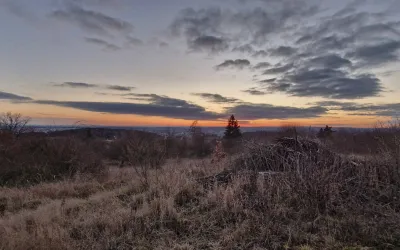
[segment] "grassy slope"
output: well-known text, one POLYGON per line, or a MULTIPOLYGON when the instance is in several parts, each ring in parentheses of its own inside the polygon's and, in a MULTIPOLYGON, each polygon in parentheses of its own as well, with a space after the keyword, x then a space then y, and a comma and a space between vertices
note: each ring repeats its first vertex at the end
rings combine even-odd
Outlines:
MULTIPOLYGON (((210 160, 193 160, 171 161, 160 169, 151 171, 149 179, 149 187, 145 187, 132 168, 119 169, 111 166, 109 175, 97 180, 78 177, 74 180, 38 185, 23 189, 15 188, 0 188, 0 234, 0 249, 168 249, 339 249, 352 246, 348 249, 358 249, 362 246, 393 250, 400 240, 400 216, 397 203, 393 204, 393 197, 381 202, 366 201, 362 204, 351 200, 340 200, 337 196, 338 185, 331 173, 317 171, 305 180, 277 176, 266 180, 259 178, 255 185, 251 178, 244 175, 235 176, 233 181, 225 186, 216 186, 206 189, 194 180, 217 173, 231 165, 228 158, 225 162, 210 164, 210 160)), ((371 179, 371 185, 379 184, 371 179)))

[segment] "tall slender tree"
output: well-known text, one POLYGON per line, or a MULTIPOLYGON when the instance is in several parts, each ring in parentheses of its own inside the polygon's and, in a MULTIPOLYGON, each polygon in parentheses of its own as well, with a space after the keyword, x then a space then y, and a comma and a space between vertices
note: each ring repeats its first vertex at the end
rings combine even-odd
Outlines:
POLYGON ((224 137, 227 139, 231 139, 241 137, 241 132, 240 127, 238 122, 234 116, 235 115, 231 115, 231 116, 228 121, 228 125, 226 127, 224 137))

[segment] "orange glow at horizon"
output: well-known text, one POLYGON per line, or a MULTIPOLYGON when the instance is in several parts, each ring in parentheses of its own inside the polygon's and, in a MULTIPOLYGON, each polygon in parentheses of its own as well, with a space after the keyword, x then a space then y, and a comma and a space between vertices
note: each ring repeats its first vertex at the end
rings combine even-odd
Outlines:
MULTIPOLYGON (((74 118, 68 118, 58 117, 62 121, 64 119, 73 121, 74 120, 80 124, 85 125, 119 126, 149 126, 172 127, 186 127, 192 124, 193 120, 176 119, 163 117, 152 117, 133 115, 124 115, 104 114, 96 115, 90 114, 90 116, 74 116, 74 118)), ((345 116, 341 117, 324 117, 309 119, 292 119, 282 120, 274 119, 264 120, 242 121, 238 118, 241 127, 278 127, 287 125, 304 126, 323 126, 328 125, 340 127, 344 126, 359 127, 361 128, 366 127, 372 127, 380 121, 390 120, 389 118, 385 119, 378 119, 375 117, 354 117, 345 116)), ((219 120, 213 121, 199 120, 197 125, 205 127, 225 127, 228 118, 225 120, 219 120)), ((30 116, 35 120, 39 120, 44 121, 44 123, 52 124, 51 119, 53 118, 30 116)), ((72 125, 72 123, 62 125, 72 125)))
MULTIPOLYGON (((187 127, 191 125, 193 120, 178 119, 163 117, 155 117, 135 115, 105 114, 60 107, 17 104, 19 105, 5 104, 0 112, 11 110, 15 113, 19 113, 32 118, 32 124, 41 125, 76 125, 74 124, 89 125, 118 126, 150 126, 173 127, 187 127)), ((390 120, 390 117, 358 116, 351 116, 344 114, 306 119, 269 119, 246 121, 240 119, 240 117, 236 117, 242 127, 278 127, 286 125, 307 126, 323 126, 327 125, 339 127, 341 126, 362 127, 372 127, 379 122, 390 120)), ((227 115, 226 119, 211 121, 199 120, 197 125, 207 127, 224 127, 229 117, 227 115)))

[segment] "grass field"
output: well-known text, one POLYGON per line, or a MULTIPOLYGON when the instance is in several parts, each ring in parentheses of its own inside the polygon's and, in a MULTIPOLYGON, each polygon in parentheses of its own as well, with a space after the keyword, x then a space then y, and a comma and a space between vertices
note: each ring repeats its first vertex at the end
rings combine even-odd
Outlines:
MULTIPOLYGON (((36 146, 25 156, 19 146, 11 147, 20 156, 13 158, 9 150, 2 148, 2 175, 3 185, 0 189, 0 249, 236 249, 400 249, 400 156, 396 143, 373 154, 336 153, 331 147, 315 139, 299 139, 299 144, 287 145, 295 139, 271 142, 248 141, 240 144, 240 149, 222 159, 212 160, 212 155, 195 160, 179 157, 153 161, 151 156, 160 157, 157 153, 160 148, 151 146, 154 141, 143 146, 143 139, 140 144, 128 143, 130 147, 121 148, 128 154, 126 158, 127 164, 121 167, 118 161, 107 159, 80 148, 92 145, 85 142, 65 144, 69 150, 58 144, 56 148, 47 146, 38 151, 36 146), (21 184, 19 175, 8 174, 13 168, 24 174, 32 182, 21 184), (53 173, 52 168, 61 164, 69 171, 59 170, 53 173), (16 167, 28 165, 34 166, 27 172, 16 167), (4 177, 17 178, 18 182, 6 182, 4 177), (51 160, 43 161, 42 157, 51 153, 51 160), (12 163, 6 163, 5 159, 13 159, 12 163), (93 160, 85 161, 85 155, 93 160), (43 179, 35 179, 37 174, 43 179)), ((398 138, 393 134, 390 138, 398 138)))

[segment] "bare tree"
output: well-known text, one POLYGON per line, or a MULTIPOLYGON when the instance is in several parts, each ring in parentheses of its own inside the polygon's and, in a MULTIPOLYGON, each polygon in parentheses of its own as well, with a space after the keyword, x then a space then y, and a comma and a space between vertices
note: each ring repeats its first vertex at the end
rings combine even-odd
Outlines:
POLYGON ((144 135, 136 134, 131 134, 126 138, 122 153, 129 164, 134 169, 140 180, 145 187, 149 187, 149 171, 160 168, 164 164, 166 160, 166 152, 165 141, 159 138, 155 138, 145 134, 144 135))
POLYGON ((30 121, 30 118, 26 117, 24 117, 20 114, 18 113, 14 113, 8 112, 1 115, 0 116, 0 131, 4 131, 12 134, 17 137, 18 137, 22 134, 27 132, 31 129, 27 126, 30 121))

